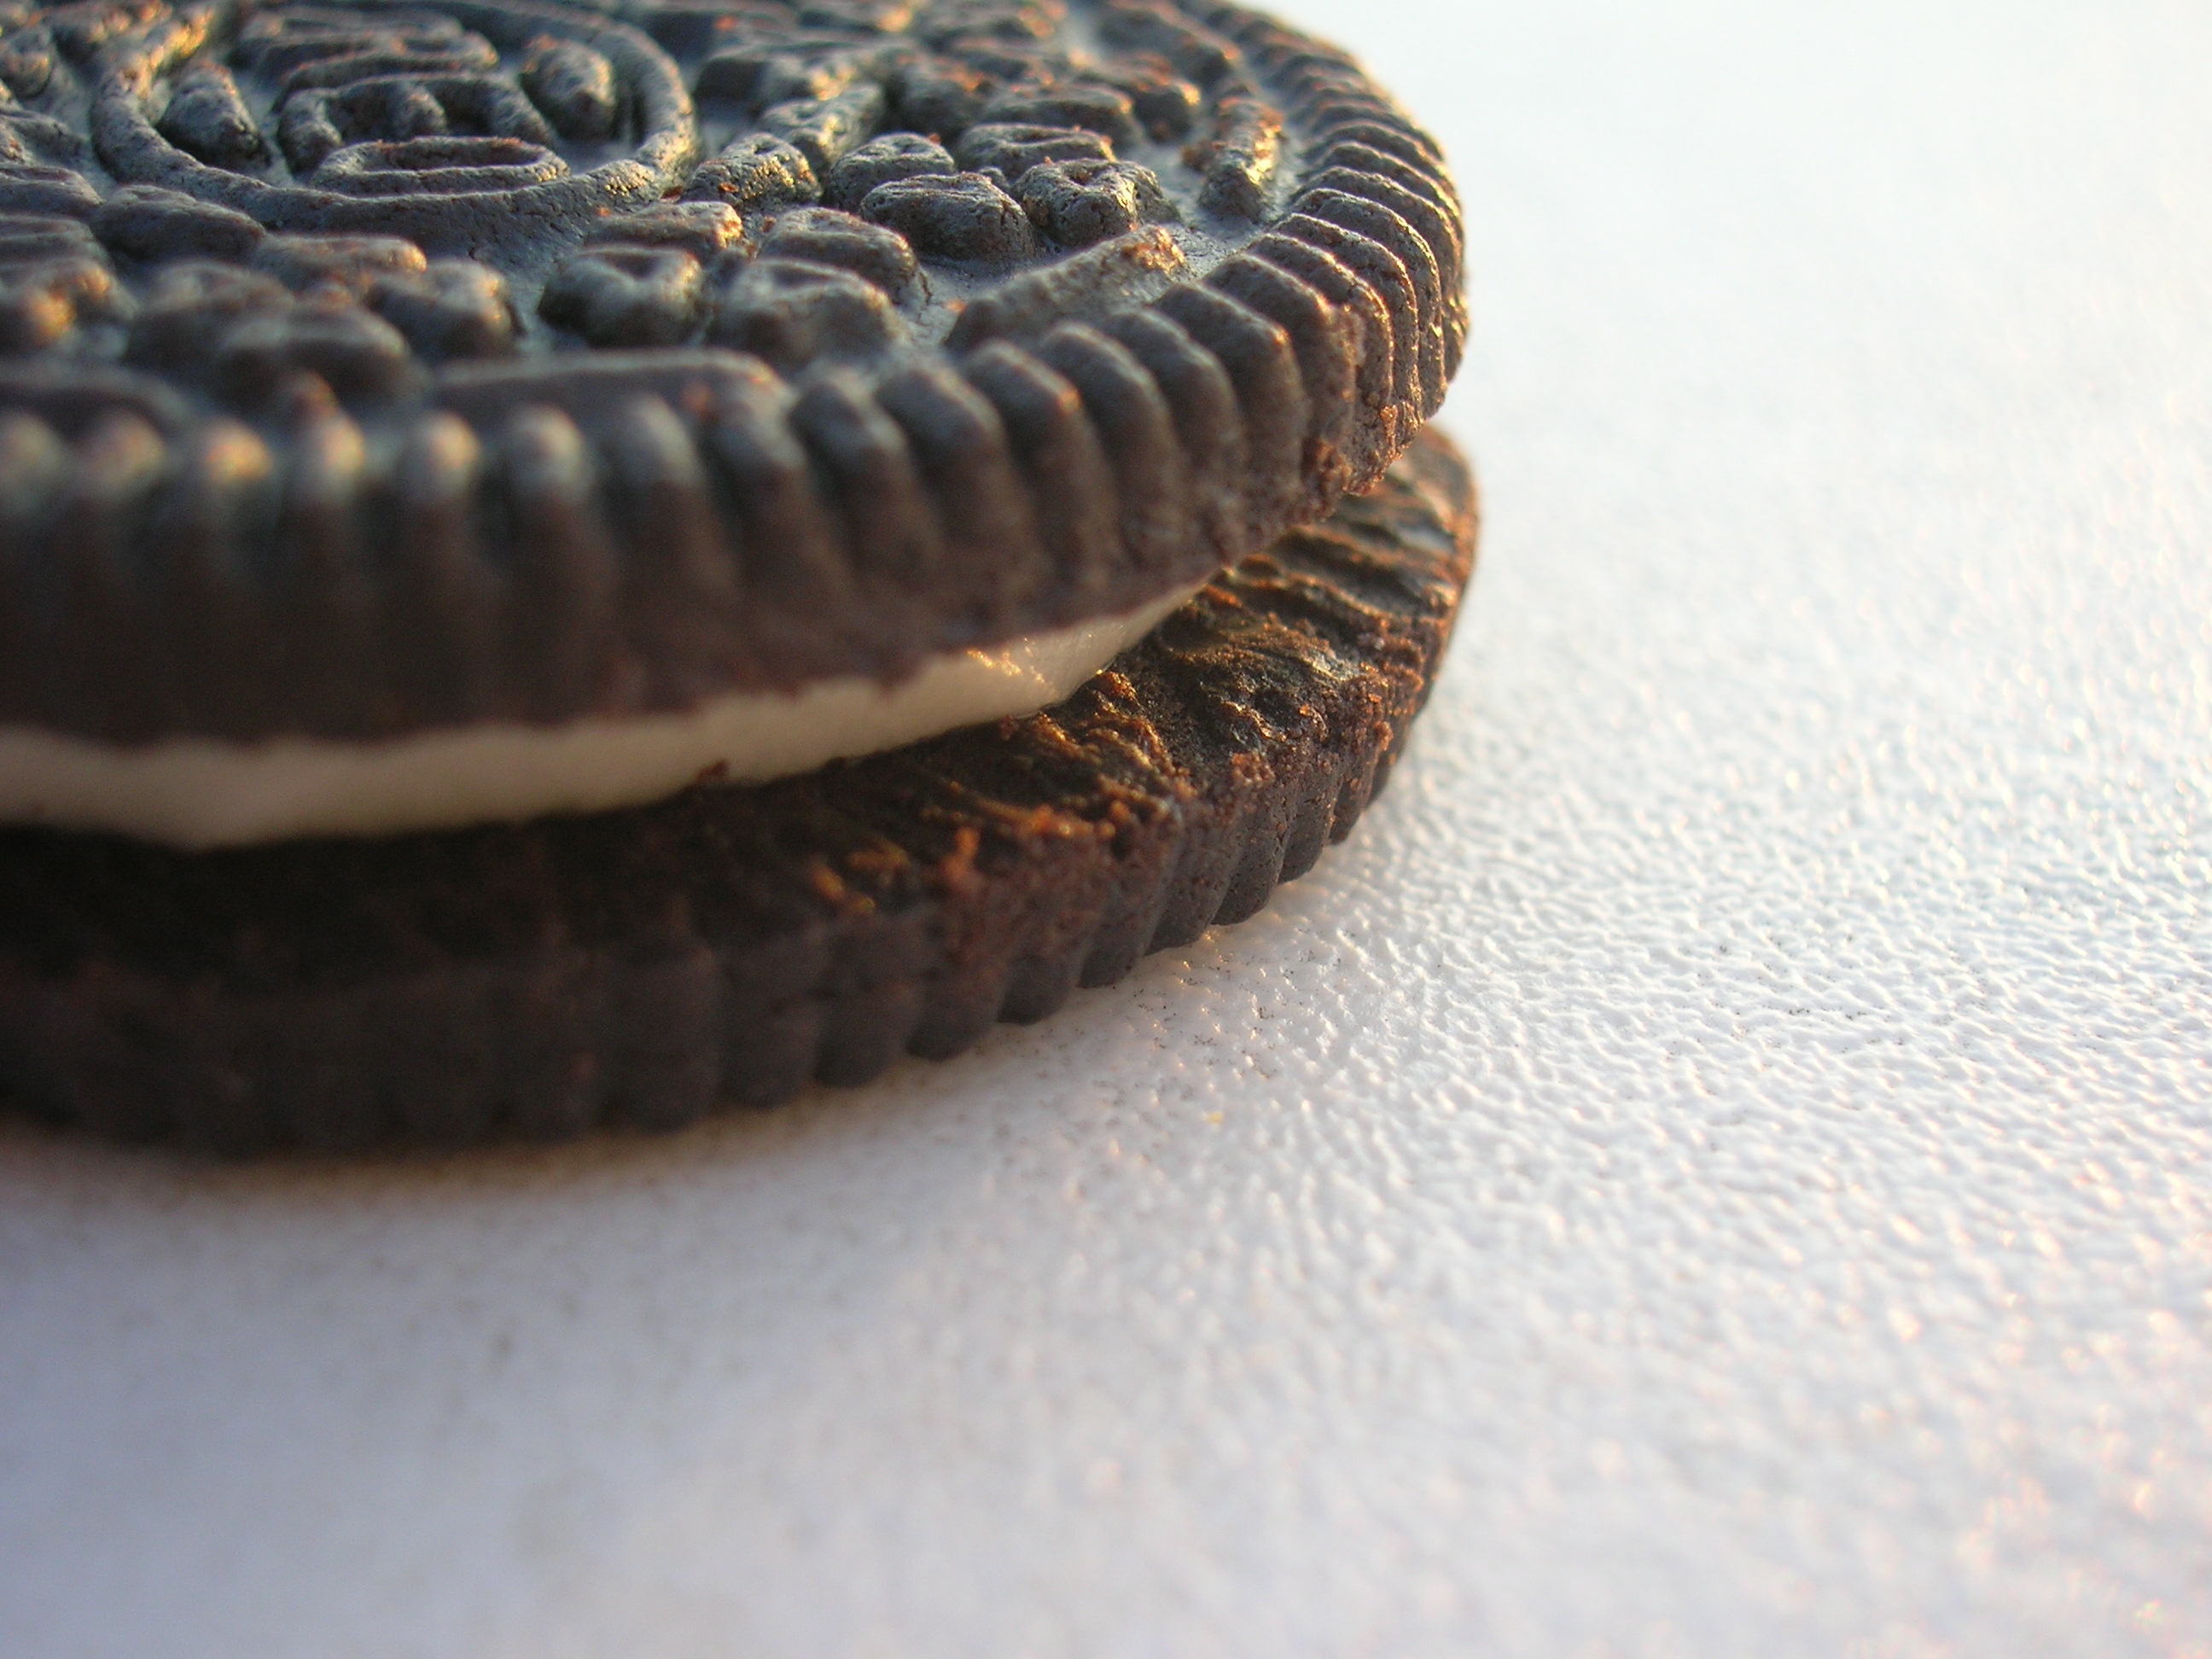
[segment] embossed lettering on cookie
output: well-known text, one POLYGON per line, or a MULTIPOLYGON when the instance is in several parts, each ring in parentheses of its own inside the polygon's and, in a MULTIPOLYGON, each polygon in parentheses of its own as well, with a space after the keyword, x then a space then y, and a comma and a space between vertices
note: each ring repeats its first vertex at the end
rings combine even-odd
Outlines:
POLYGON ((0 726, 131 750, 173 738, 370 744, 471 726, 674 714, 734 693, 779 694, 844 676, 895 684, 950 654, 1138 614, 1377 479, 1438 402, 1463 337, 1458 208, 1434 145, 1343 55, 1241 9, 1194 0, 637 0, 590 9, 515 0, 252 5, 92 0, 46 9, 9 3, 0 54, 0 726))

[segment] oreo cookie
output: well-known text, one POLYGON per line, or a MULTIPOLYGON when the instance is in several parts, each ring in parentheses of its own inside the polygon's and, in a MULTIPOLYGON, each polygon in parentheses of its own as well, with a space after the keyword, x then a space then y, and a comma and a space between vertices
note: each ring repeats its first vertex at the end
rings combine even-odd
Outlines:
POLYGON ((1474 555, 1473 488, 1455 452, 1425 434, 1376 490, 1226 572, 1068 700, 1047 710, 763 786, 696 787, 644 808, 505 826, 191 853, 117 837, 20 828, 0 831, 0 1072, 18 1105, 58 1122, 232 1148, 572 1134, 599 1125, 672 1127, 725 1103, 771 1104, 814 1079, 856 1084, 902 1056, 957 1054, 998 1019, 1028 1021, 1127 972, 1141 955, 1249 915, 1345 834, 1389 775, 1446 644, 1474 555))
POLYGON ((1435 144, 1339 51, 1213 0, 76 0, 0 6, 0 1081, 51 1116, 230 1144, 554 1132, 600 1121, 660 1121, 957 1047, 1260 897, 1349 819, 1412 711, 1466 569, 1464 480, 1422 431, 1462 354, 1460 209, 1435 144))

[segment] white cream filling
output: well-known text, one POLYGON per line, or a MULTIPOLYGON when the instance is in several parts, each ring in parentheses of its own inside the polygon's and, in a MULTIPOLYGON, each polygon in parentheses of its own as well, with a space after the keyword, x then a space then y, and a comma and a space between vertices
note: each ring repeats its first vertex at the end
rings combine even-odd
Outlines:
POLYGON ((833 678, 788 693, 736 693, 682 713, 580 720, 554 727, 497 721, 367 743, 290 737, 246 742, 185 737, 137 747, 106 744, 35 728, 0 726, 0 821, 112 831, 195 849, 317 835, 371 835, 605 810, 652 802, 708 776, 733 782, 769 780, 1007 715, 1026 714, 1062 699, 1189 597, 1194 586, 1122 615, 927 660, 911 678, 889 688, 863 676, 833 678))

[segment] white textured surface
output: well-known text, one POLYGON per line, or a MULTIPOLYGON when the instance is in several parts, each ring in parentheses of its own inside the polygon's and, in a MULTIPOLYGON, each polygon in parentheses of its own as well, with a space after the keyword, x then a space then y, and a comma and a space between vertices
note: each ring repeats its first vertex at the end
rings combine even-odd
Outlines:
POLYGON ((2212 1644, 2212 15, 2182 0, 1906 3, 1432 4, 1450 48, 1391 37, 1420 7, 1311 3, 1300 14, 1358 45, 1449 137, 1474 219, 1480 346, 1452 410, 1490 485, 1490 535, 1472 619, 1410 763, 1366 827, 1273 910, 958 1062, 674 1139, 414 1164, 191 1168, 13 1131, 0 1136, 0 1650, 11 1655, 817 1655, 2204 1656, 2212 1644))

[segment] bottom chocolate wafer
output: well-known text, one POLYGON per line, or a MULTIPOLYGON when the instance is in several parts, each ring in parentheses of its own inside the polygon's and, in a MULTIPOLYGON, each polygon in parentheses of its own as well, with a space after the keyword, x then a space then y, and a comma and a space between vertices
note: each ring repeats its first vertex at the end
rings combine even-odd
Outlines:
POLYGON ((0 1089, 15 1109, 106 1132, 232 1148, 567 1136, 599 1126, 675 1127, 724 1104, 773 1104, 814 1081, 861 1083, 904 1055, 951 1056, 1000 1019, 1030 1022, 1127 973, 1141 956, 1249 915, 1347 831, 1387 777, 1437 669, 1474 556, 1474 486, 1449 443, 1431 432, 1367 495, 1225 574, 1059 706, 763 786, 702 786, 645 807, 465 830, 187 852, 108 836, 29 829, 0 830, 0 1089))

